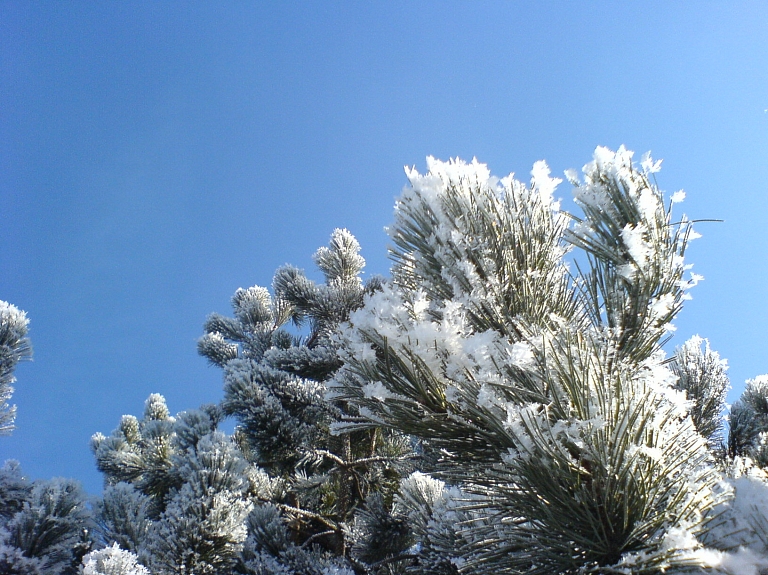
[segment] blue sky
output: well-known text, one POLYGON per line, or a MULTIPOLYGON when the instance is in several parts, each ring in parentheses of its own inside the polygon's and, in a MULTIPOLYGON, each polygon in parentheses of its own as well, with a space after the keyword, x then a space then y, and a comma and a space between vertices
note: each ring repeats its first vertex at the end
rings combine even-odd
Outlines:
MULTIPOLYGON (((681 206, 691 218, 720 218, 724 223, 701 224, 688 258, 704 277, 677 323, 676 344, 699 332, 729 361, 735 400, 746 378, 768 372, 768 273, 768 6, 763 2, 215 2, 2 2, 0 15, 0 296, 28 312, 35 358, 17 369, 17 429, 11 437, 0 437, 0 460, 16 458, 31 478, 78 477, 92 494, 102 489, 87 443, 93 432, 110 433, 123 413, 141 414, 144 399, 153 391, 165 395, 172 413, 220 400, 221 374, 196 355, 195 343, 208 312, 230 312, 229 297, 239 287, 270 284, 274 269, 287 262, 312 270, 311 256, 337 226, 349 228, 361 242, 368 272, 387 274, 386 235, 394 201, 405 182, 403 165, 425 168, 425 156, 479 158, 499 177, 513 172, 526 181, 533 161, 546 158, 555 173, 587 163, 596 145, 625 146, 665 159, 658 184, 670 192, 684 187, 688 198, 681 206)), ((570 198, 570 187, 561 184, 558 196, 570 198)))

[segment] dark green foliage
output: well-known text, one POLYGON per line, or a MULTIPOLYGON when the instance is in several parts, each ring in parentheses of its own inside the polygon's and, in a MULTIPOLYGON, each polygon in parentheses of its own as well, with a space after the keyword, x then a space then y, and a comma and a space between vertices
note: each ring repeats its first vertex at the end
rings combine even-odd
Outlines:
POLYGON ((168 494, 165 509, 151 527, 146 551, 152 568, 163 573, 209 575, 214 575, 234 567, 246 533, 243 523, 251 507, 246 494, 250 487, 248 465, 229 438, 220 432, 210 432, 201 437, 185 450, 174 457, 174 472, 184 479, 182 485, 168 494))
POLYGON ((415 543, 414 537, 408 522, 407 516, 402 513, 393 512, 392 505, 387 503, 381 493, 375 492, 368 496, 365 503, 365 507, 361 509, 357 516, 358 527, 360 531, 358 543, 354 546, 354 556, 364 563, 373 564, 400 556, 415 543))
POLYGON ((23 477, 19 463, 8 459, 0 470, 0 521, 5 521, 11 518, 16 512, 20 511, 24 504, 29 498, 32 487, 30 483, 23 477))
POLYGON ((25 556, 21 550, 15 547, 0 544, 0 572, 4 575, 44 575, 43 566, 43 562, 39 559, 25 556))
POLYGON ((238 290, 233 298, 233 319, 214 314, 205 323, 206 335, 200 340, 199 351, 224 370, 223 412, 238 420, 237 435, 247 457, 273 476, 285 479, 289 490, 271 507, 256 507, 249 521, 250 561, 266 561, 265 553, 280 565, 302 572, 298 565, 313 548, 340 558, 348 557, 351 549, 346 526, 365 505, 365 497, 378 490, 395 490, 404 466, 402 461, 410 456, 410 444, 397 439, 394 434, 360 430, 336 435, 333 429, 346 418, 356 416, 356 411, 327 395, 326 383, 342 365, 335 337, 340 323, 363 304, 365 295, 380 289, 384 281, 377 277, 364 284, 359 276, 364 265, 357 241, 345 230, 334 231, 329 247, 319 249, 314 260, 325 276, 325 284, 314 283, 299 269, 287 265, 277 270, 273 280, 274 295, 259 287, 238 290), (309 330, 303 339, 290 335, 285 325, 288 320, 309 330), (280 534, 279 545, 272 543, 269 534, 280 534), (269 511, 280 515, 270 519, 263 515, 269 511))
POLYGON ((93 528, 90 510, 86 504, 86 496, 75 481, 60 479, 53 479, 34 483, 28 498, 20 509, 5 526, 6 531, 4 543, 21 551, 25 557, 39 560, 43 572, 49 575, 76 575, 81 559, 90 549, 92 545, 91 532, 93 528))
POLYGON ((717 435, 722 427, 722 412, 725 406, 725 398, 730 386, 726 372, 727 364, 719 358, 718 354, 710 349, 708 341, 696 336, 675 351, 674 359, 670 364, 670 369, 679 377, 675 387, 680 390, 685 391, 689 400, 694 401, 690 413, 697 430, 715 445, 719 439, 717 435), (700 348, 705 343, 705 350, 700 348))
POLYGON ((768 469, 768 415, 768 376, 760 376, 752 380, 748 380, 745 390, 740 399, 732 405, 728 420, 729 426, 725 452, 732 458, 739 457, 749 457, 756 461, 759 466, 768 469))
POLYGON ((237 359, 227 364, 222 405, 224 414, 237 416, 241 431, 248 440, 259 465, 278 474, 290 472, 301 458, 303 450, 323 444, 323 424, 327 425, 329 421, 329 411, 324 401, 322 388, 288 373, 251 360, 237 359))
POLYGON ((108 546, 116 542, 121 549, 127 550, 137 554, 141 553, 149 535, 150 525, 151 501, 149 497, 140 492, 130 484, 122 482, 106 487, 97 507, 96 518, 96 530, 102 546, 108 546))

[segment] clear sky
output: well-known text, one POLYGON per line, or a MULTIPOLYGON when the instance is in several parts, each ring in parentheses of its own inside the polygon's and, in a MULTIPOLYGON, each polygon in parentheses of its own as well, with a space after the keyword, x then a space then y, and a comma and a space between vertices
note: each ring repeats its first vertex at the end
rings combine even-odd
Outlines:
MULTIPOLYGON (((725 223, 698 225, 703 237, 692 245, 688 258, 705 277, 677 323, 676 345, 698 332, 730 361, 734 400, 749 377, 768 372, 768 5, 764 2, 415 2, 31 2, 0 2, 0 298, 28 311, 35 356, 17 369, 17 429, 11 437, 0 437, 0 460, 15 458, 31 478, 76 477, 94 494, 102 488, 87 442, 94 432, 110 433, 124 413, 140 414, 150 392, 163 393, 173 413, 221 399, 221 373, 196 355, 195 343, 208 312, 230 313, 229 298, 236 288, 270 284, 274 269, 287 262, 311 270, 311 255, 337 226, 349 228, 360 240, 370 273, 387 273, 386 234, 394 201, 405 182, 404 164, 425 168, 425 156, 478 158, 500 176, 513 172, 526 181, 533 161, 546 158, 555 173, 587 163, 595 146, 626 147, 664 160, 658 184, 670 192, 684 187, 688 198, 681 206, 691 218, 721 218, 725 223)), ((559 196, 570 198, 570 187, 561 184, 559 196)))

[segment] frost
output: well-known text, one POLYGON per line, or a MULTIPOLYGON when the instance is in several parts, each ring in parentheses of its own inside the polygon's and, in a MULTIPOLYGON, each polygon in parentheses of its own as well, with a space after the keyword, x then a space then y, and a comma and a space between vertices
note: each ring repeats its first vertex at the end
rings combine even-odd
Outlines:
POLYGON ((27 337, 29 321, 24 311, 5 301, 0 300, 0 435, 8 434, 13 430, 16 411, 16 407, 9 405, 8 401, 14 392, 12 385, 16 380, 14 374, 18 362, 30 359, 32 355, 31 345, 27 337))
POLYGON ((532 366, 534 359, 534 355, 532 347, 528 343, 520 341, 515 343, 509 348, 507 350, 508 355, 512 364, 522 369, 526 369, 532 366))
POLYGON ((637 199, 637 203, 641 214, 645 221, 652 222, 656 215, 657 211, 660 207, 658 198, 655 192, 650 187, 645 187, 644 186, 637 199))
POLYGON ((366 384, 362 389, 364 397, 376 399, 381 402, 394 397, 380 380, 366 384))
POLYGON ((497 341, 497 333, 491 330, 466 337, 461 343, 463 353, 474 357, 478 359, 487 358, 493 354, 495 345, 497 341))
POLYGON ((650 309, 651 317, 660 321, 668 315, 673 310, 675 303, 675 297, 673 294, 667 293, 660 296, 651 302, 650 309))
POLYGON ((355 575, 355 572, 351 569, 345 567, 333 566, 323 568, 322 575, 355 575))
POLYGON ((637 269, 635 265, 631 263, 618 266, 617 271, 619 275, 629 280, 633 279, 636 273, 636 269, 637 269))
POLYGON ((692 241, 698 239, 699 239, 703 236, 701 234, 697 232, 692 228, 691 227, 688 233, 687 238, 688 241, 692 241))
POLYGON ((448 385, 445 390, 445 397, 447 401, 453 403, 459 400, 461 396, 457 387, 453 385, 448 385))
POLYGON ((479 406, 489 410, 498 407, 502 403, 500 399, 496 396, 491 388, 487 385, 483 385, 480 389, 477 398, 477 403, 479 406))
POLYGON ((553 178, 550 176, 551 172, 545 161, 541 160, 534 163, 531 173, 532 177, 532 185, 538 193, 541 199, 542 205, 556 211, 559 209, 559 202, 553 201, 553 193, 562 180, 558 178, 553 178))
POLYGON ((28 330, 29 320, 26 315, 26 313, 8 302, 0 300, 0 325, 2 329, 3 344, 7 344, 7 340, 17 340, 26 336, 28 330))
POLYGON ((368 343, 357 343, 352 346, 352 351, 359 360, 363 362, 372 361, 376 360, 376 355, 375 351, 372 346, 368 343))
POLYGON ((138 563, 137 555, 119 548, 116 542, 110 547, 88 553, 83 559, 82 570, 82 575, 150 575, 149 569, 138 563))
POLYGON ((568 182, 575 186, 580 186, 579 176, 578 172, 573 169, 566 169, 564 173, 568 182))
POLYGON ((646 241, 644 237, 648 232, 648 228, 643 224, 639 224, 635 226, 631 224, 627 224, 621 232, 621 237, 628 252, 640 269, 645 269, 647 265, 651 251, 651 247, 646 241))
POLYGON ((425 313, 429 307, 429 301, 426 294, 422 291, 419 291, 412 305, 412 308, 414 317, 417 321, 421 321, 425 319, 425 313))
POLYGON ((713 562, 713 567, 717 567, 730 575, 759 575, 764 568, 768 567, 768 557, 762 555, 758 555, 749 549, 740 548, 735 552, 728 553, 724 552, 719 553, 719 562, 713 562))
POLYGON ((649 151, 644 154, 641 159, 641 166, 645 173, 655 173, 659 172, 661 168, 662 160, 654 162, 649 151))

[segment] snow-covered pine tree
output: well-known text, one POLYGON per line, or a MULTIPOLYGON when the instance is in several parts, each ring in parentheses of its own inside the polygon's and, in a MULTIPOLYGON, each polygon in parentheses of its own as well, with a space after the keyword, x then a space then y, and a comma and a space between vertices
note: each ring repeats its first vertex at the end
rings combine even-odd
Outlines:
POLYGON ((13 506, 17 511, 0 519, 0 573, 32 575, 38 572, 45 575, 78 575, 81 559, 92 547, 92 519, 86 495, 76 481, 58 478, 27 484, 16 468, 6 466, 4 476, 0 478, 5 484, 6 491, 9 484, 16 484, 13 506))
POLYGON ((31 485, 23 475, 17 461, 9 460, 0 469, 0 573, 37 575, 40 571, 41 563, 38 559, 25 556, 21 549, 4 543, 8 537, 7 524, 29 499, 31 490, 31 485))
POLYGON ((329 560, 359 573, 369 572, 367 565, 388 561, 410 545, 403 519, 391 515, 392 495, 412 455, 411 443, 402 434, 373 427, 362 430, 337 428, 341 421, 360 416, 355 408, 326 394, 326 383, 341 366, 336 339, 339 324, 363 303, 364 296, 380 290, 384 282, 376 276, 364 284, 360 276, 364 265, 358 242, 347 230, 335 229, 328 247, 319 248, 313 259, 325 278, 325 284, 317 284, 291 265, 278 269, 273 279, 273 296, 264 288, 239 289, 232 298, 234 318, 211 314, 205 326, 206 334, 199 342, 200 353, 225 370, 223 410, 238 421, 236 434, 247 457, 285 485, 282 496, 255 510, 249 521, 251 547, 250 571, 260 573, 257 561, 297 573, 321 573, 325 562, 318 559, 324 553, 329 560), (307 329, 303 337, 292 336, 284 327, 290 321, 307 329))
POLYGON ((729 417, 729 429, 726 447, 726 452, 731 458, 748 457, 754 460, 760 467, 768 468, 768 375, 761 375, 746 382, 746 387, 741 397, 731 407, 729 417))
MULTIPOLYGON (((149 565, 155 575, 224 572, 245 575, 362 575, 490 573, 624 574, 705 573, 756 575, 768 569, 768 476, 761 467, 768 440, 768 377, 755 378, 732 410, 727 439, 722 447, 720 414, 727 386, 726 365, 701 337, 692 338, 667 359, 662 348, 696 275, 685 278, 684 251, 694 233, 685 217, 674 220, 670 211, 682 192, 666 203, 653 178, 660 165, 647 157, 636 167, 629 151, 598 148, 581 181, 569 172, 583 216, 562 212, 553 196, 557 184, 542 161, 534 165, 530 187, 509 177, 498 181, 479 163, 429 161, 428 175, 407 171, 411 183, 397 204, 392 234, 393 281, 359 280, 363 263, 356 240, 342 229, 314 257, 327 283, 317 284, 289 265, 276 272, 272 294, 260 287, 238 290, 233 298, 234 317, 210 315, 198 351, 225 371, 223 404, 171 417, 161 396, 150 396, 142 420, 126 415, 110 438, 96 434, 92 445, 108 486, 97 517, 103 549, 88 555, 82 568, 94 573, 133 575, 149 565), (233 416, 239 425, 230 439, 215 428, 223 415, 233 416), (289 321, 309 327, 303 338, 285 328, 289 321)), ((0 548, 0 564, 28 560, 9 548, 0 548)), ((10 480, 8 501, 27 488, 10 480)))
POLYGON ((123 550, 131 552, 155 574, 205 575, 233 569, 246 536, 244 522, 252 506, 251 498, 267 496, 268 481, 266 475, 248 464, 233 441, 216 429, 222 414, 216 406, 208 406, 171 417, 163 397, 155 393, 146 401, 143 419, 123 415, 120 425, 109 438, 97 433, 91 441, 98 467, 105 475, 105 495, 98 509, 97 524, 101 542, 108 546, 117 543, 123 550))
POLYGON ((368 425, 386 427, 416 436, 436 458, 432 478, 419 474, 403 484, 399 499, 412 521, 420 541, 419 555, 409 572, 550 574, 698 572, 707 569, 725 573, 755 573, 765 562, 750 551, 730 553, 701 547, 715 518, 728 503, 729 489, 724 486, 705 437, 718 429, 713 422, 722 400, 722 366, 705 351, 701 365, 688 365, 697 342, 684 346, 677 356, 678 378, 668 367, 662 348, 671 331, 671 323, 698 277, 684 278, 684 252, 693 232, 686 218, 672 218, 671 204, 683 196, 679 192, 667 203, 652 179, 659 166, 648 157, 636 166, 629 151, 598 148, 581 182, 575 172, 567 173, 583 216, 562 212, 552 195, 558 183, 542 161, 534 165, 530 187, 510 177, 496 180, 481 163, 428 161, 428 174, 407 170, 410 183, 398 201, 391 232, 394 279, 351 316, 341 353, 345 364, 331 383, 337 398, 358 406, 368 425), (696 372, 711 378, 702 387, 715 390, 711 407, 697 391, 696 372), (691 393, 692 406, 676 385, 691 393))
POLYGON ((12 431, 15 418, 16 407, 8 404, 14 390, 12 385, 15 381, 14 372, 19 361, 31 359, 32 349, 27 335, 29 322, 25 313, 7 302, 0 300, 0 435, 8 434, 12 431))
POLYGON ((135 555, 129 551, 120 548, 116 542, 113 545, 90 553, 83 558, 83 567, 81 575, 151 575, 149 571, 142 565, 138 563, 135 555))
MULTIPOLYGON (((0 573, 11 575, 76 575, 81 559, 92 547, 92 522, 86 496, 77 482, 60 478, 30 483, 23 475, 17 461, 6 461, 0 471, 0 573)), ((12 432, 16 408, 7 404, 13 391, 14 372, 18 362, 31 358, 31 345, 27 335, 29 322, 24 312, 4 301, 0 301, 0 435, 12 432)))
MULTIPOLYGON (((314 575, 391 572, 392 559, 412 543, 403 515, 393 513, 394 493, 413 456, 410 440, 401 434, 377 429, 335 431, 334 424, 360 414, 345 404, 326 397, 326 382, 341 365, 335 339, 339 324, 363 303, 364 295, 380 289, 382 281, 376 277, 364 285, 359 275, 364 264, 357 241, 346 230, 335 230, 329 247, 319 249, 314 258, 327 283, 318 285, 290 265, 275 273, 273 297, 265 288, 239 289, 232 298, 235 317, 210 316, 199 344, 200 353, 225 370, 225 392, 221 407, 213 406, 171 417, 163 398, 155 393, 147 400, 143 419, 125 415, 110 437, 94 434, 92 444, 98 467, 105 475, 105 493, 96 516, 102 545, 118 545, 158 575, 233 572, 247 574, 277 573, 314 575), (221 417, 233 416, 239 424, 232 438, 216 430, 221 417), (290 321, 308 328, 304 337, 291 334, 284 326, 290 321)), ((93 570, 117 553, 110 553, 87 565, 93 570)))
POLYGON ((711 350, 709 341, 699 336, 695 336, 676 349, 670 368, 678 379, 673 387, 685 392, 689 400, 694 401, 689 411, 697 431, 708 440, 713 448, 722 450, 724 441, 720 434, 723 422, 722 416, 727 393, 730 388, 730 383, 726 374, 727 368, 727 361, 720 358, 718 353, 711 350))

